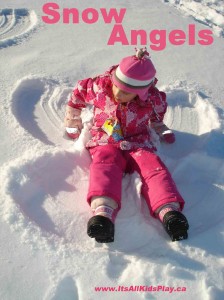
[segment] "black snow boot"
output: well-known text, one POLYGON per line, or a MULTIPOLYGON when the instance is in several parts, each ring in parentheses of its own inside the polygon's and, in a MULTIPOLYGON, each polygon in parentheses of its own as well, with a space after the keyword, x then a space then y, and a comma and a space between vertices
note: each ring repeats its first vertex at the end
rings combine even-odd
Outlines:
POLYGON ((163 221, 163 225, 166 231, 169 235, 172 241, 176 241, 183 240, 188 238, 188 235, 187 230, 189 229, 189 225, 187 220, 186 218, 181 212, 177 211, 168 211, 164 216, 163 221))
POLYGON ((95 215, 97 216, 93 216, 88 222, 87 227, 87 233, 91 238, 95 238, 96 242, 101 243, 109 243, 114 241, 114 225, 112 221, 108 218, 100 215, 95 215))

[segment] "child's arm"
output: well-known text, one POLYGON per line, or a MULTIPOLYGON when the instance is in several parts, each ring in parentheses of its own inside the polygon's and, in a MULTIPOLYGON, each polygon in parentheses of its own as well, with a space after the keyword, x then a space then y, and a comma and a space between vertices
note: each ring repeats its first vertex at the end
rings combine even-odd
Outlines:
POLYGON ((94 101, 96 97, 96 94, 94 90, 94 85, 96 89, 97 88, 97 84, 98 78, 89 78, 82 80, 78 81, 72 93, 69 101, 68 104, 70 106, 77 109, 81 109, 86 107, 86 104, 94 104, 94 101))
POLYGON ((150 100, 152 107, 153 112, 152 113, 150 119, 152 126, 163 122, 164 117, 167 109, 167 105, 166 96, 165 92, 160 91, 154 86, 151 92, 150 99, 150 100))
POLYGON ((159 136, 161 141, 163 141, 170 144, 175 142, 175 136, 173 132, 163 123, 164 116, 166 112, 167 108, 166 94, 165 93, 160 91, 156 88, 154 86, 154 90, 152 94, 151 101, 153 112, 150 118, 151 124, 151 126, 159 136))
POLYGON ((74 139, 78 138, 80 134, 83 127, 82 125, 82 121, 80 116, 81 112, 82 109, 85 108, 87 103, 89 104, 93 104, 95 97, 95 93, 93 88, 94 80, 95 79, 89 78, 88 79, 82 80, 77 83, 72 93, 66 108, 64 123, 66 130, 67 133, 70 138, 74 139))

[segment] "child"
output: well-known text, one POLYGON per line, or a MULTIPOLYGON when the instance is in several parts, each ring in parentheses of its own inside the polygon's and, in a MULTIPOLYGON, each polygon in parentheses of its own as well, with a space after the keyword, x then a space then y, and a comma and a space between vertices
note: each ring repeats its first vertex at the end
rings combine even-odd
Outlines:
POLYGON ((91 103, 94 107, 94 114, 93 125, 91 129, 92 138, 86 145, 90 152, 92 159, 90 170, 90 180, 87 200, 93 212, 94 216, 89 220, 86 233, 100 243, 114 242, 114 224, 116 216, 121 207, 121 189, 122 177, 124 173, 137 171, 141 177, 142 183, 141 192, 145 199, 152 216, 158 218, 173 241, 188 239, 187 231, 189 227, 186 217, 180 212, 184 206, 184 201, 177 189, 166 166, 155 153, 156 149, 152 142, 149 126, 155 130, 162 140, 168 143, 173 143, 175 139, 174 133, 162 122, 167 108, 166 95, 155 87, 157 81, 155 77, 156 71, 146 49, 136 49, 136 55, 126 57, 121 60, 120 64, 112 67, 103 75, 79 81, 74 90, 66 108, 65 125, 69 136, 77 139, 82 128, 82 121, 80 117, 81 110, 91 103))

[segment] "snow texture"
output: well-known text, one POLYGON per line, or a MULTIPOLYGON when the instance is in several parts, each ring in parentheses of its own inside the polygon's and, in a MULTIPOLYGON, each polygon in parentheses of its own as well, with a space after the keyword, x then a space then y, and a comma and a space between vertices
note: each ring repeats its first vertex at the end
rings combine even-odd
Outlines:
POLYGON ((189 239, 181 242, 171 242, 158 220, 151 218, 140 194, 141 183, 137 174, 127 175, 123 178, 122 208, 117 217, 115 242, 111 244, 98 244, 86 235, 86 225, 91 215, 86 199, 88 184, 90 157, 84 146, 89 137, 89 128, 93 112, 89 107, 82 113, 84 128, 78 141, 74 143, 65 137, 63 125, 64 110, 70 93, 77 80, 104 72, 110 65, 118 63, 122 57, 133 53, 133 46, 106 46, 112 25, 105 25, 102 20, 90 26, 84 23, 47 25, 41 21, 42 6, 46 1, 11 0, 7 1, 0 0, 0 59, 1 79, 0 100, 1 104, 0 159, 1 164, 0 213, 1 238, 0 255, 1 262, 0 281, 0 300, 43 300, 148 299, 178 299, 224 300, 224 135, 224 120, 223 79, 224 75, 223 36, 223 0, 209 1, 147 1, 130 2, 116 0, 109 4, 104 1, 58 1, 61 7, 77 7, 80 12, 87 7, 102 8, 127 7, 124 25, 126 32, 139 27, 149 31, 155 28, 186 29, 188 24, 195 24, 198 30, 210 27, 215 34, 213 46, 175 46, 169 45, 161 52, 150 52, 157 69, 159 88, 167 93, 169 105, 165 123, 173 129, 176 135, 176 143, 171 145, 159 145, 158 153, 167 165, 186 203, 184 212, 190 222, 189 239), (172 288, 185 287, 187 291, 138 291, 96 292, 95 287, 120 287, 140 286, 172 288))
POLYGON ((178 9, 186 15, 189 16, 193 17, 196 21, 201 23, 207 26, 211 27, 214 33, 215 34, 220 37, 224 37, 224 10, 223 1, 217 0, 202 0, 204 1, 196 0, 161 0, 165 3, 170 3, 168 4, 172 5, 178 9))

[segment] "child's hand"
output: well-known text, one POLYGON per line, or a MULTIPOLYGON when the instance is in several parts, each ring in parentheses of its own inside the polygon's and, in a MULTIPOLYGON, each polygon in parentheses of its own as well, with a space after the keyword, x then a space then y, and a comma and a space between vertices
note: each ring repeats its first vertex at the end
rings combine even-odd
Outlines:
POLYGON ((66 128, 66 131, 68 135, 70 138, 74 139, 78 138, 82 129, 82 121, 80 117, 81 111, 77 109, 67 106, 65 115, 64 124, 66 128))
POLYGON ((175 135, 172 131, 172 130, 167 127, 163 122, 159 122, 161 123, 152 123, 151 125, 152 127, 159 136, 161 141, 166 143, 171 144, 175 142, 175 135))

